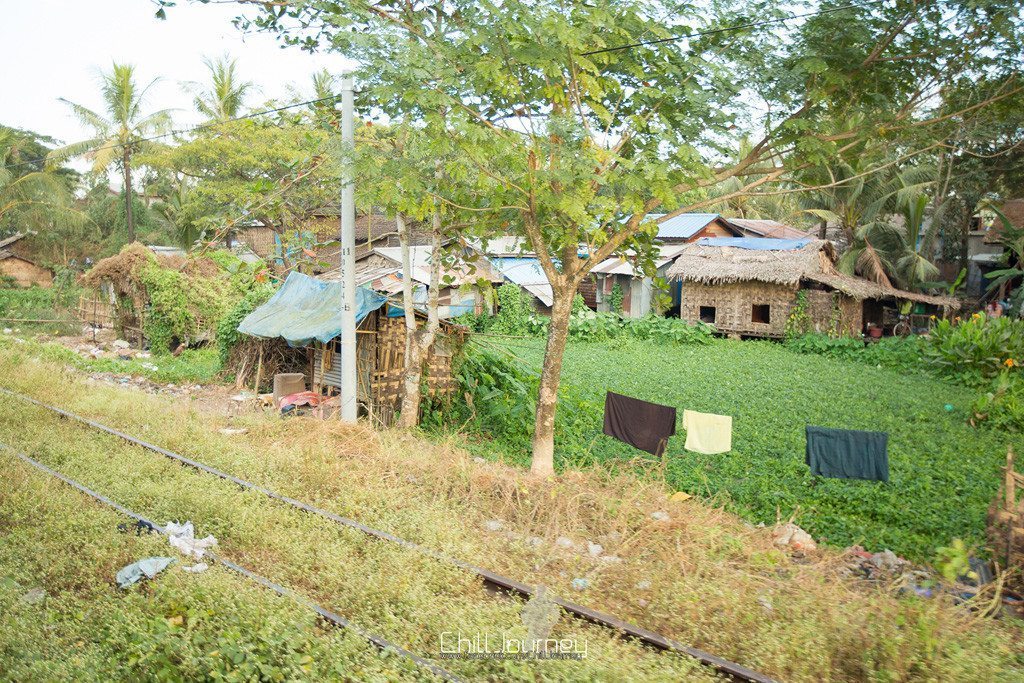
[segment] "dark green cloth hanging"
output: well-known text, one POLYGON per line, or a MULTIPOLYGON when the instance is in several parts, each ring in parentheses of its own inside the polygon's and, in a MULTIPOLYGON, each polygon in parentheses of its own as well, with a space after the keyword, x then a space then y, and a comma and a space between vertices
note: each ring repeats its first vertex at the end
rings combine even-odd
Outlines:
POLYGON ((889 474, 887 446, 888 434, 883 432, 835 429, 807 425, 806 430, 806 462, 810 467, 812 474, 825 477, 848 479, 861 479, 888 482, 889 474))

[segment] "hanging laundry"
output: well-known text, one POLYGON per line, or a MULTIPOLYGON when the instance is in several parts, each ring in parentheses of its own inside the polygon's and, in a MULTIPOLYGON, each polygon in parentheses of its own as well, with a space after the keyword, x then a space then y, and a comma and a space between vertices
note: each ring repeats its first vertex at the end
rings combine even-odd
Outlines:
POLYGON ((199 559, 203 557, 207 549, 217 544, 216 538, 210 535, 205 538, 196 540, 193 525, 190 521, 180 525, 174 522, 169 522, 166 526, 170 544, 184 554, 199 559))
POLYGON ((715 454, 729 452, 731 448, 732 422, 732 416, 703 413, 690 410, 684 410, 683 417, 683 427, 687 432, 685 446, 686 450, 707 454, 715 454))
POLYGON ((134 584, 143 578, 147 578, 152 579, 177 559, 169 557, 150 557, 128 565, 117 572, 116 579, 120 587, 125 589, 134 584))
POLYGON ((887 482, 889 477, 888 454, 887 450, 888 434, 883 432, 835 429, 813 426, 806 426, 806 451, 805 460, 814 475, 833 478, 873 480, 887 482))
POLYGON ((607 391, 605 404, 603 433, 654 455, 661 455, 666 448, 668 438, 676 433, 676 409, 607 391))

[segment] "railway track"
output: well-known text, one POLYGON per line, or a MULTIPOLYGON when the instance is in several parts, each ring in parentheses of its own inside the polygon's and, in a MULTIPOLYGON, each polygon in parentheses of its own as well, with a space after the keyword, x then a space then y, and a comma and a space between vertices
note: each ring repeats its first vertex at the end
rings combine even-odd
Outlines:
MULTIPOLYGON (((492 591, 515 595, 528 599, 537 594, 534 587, 444 554, 440 552, 290 497, 209 466, 199 461, 174 452, 99 422, 0 386, 0 392, 49 411, 63 418, 77 422, 173 460, 183 465, 231 482, 242 488, 258 492, 276 501, 343 526, 354 529, 378 540, 400 546, 475 575, 492 591)), ((774 679, 743 666, 616 617, 549 594, 548 599, 576 618, 608 628, 623 636, 634 639, 656 649, 678 653, 690 657, 733 680, 755 683, 774 683, 774 679)), ((368 634, 326 609, 302 599, 309 606, 330 622, 354 630, 382 649, 392 649, 403 656, 407 655, 419 664, 439 668, 434 673, 448 680, 456 680, 451 673, 398 647, 382 638, 368 634)), ((143 518, 25 455, 5 447, 24 461, 138 520, 143 518)), ((243 568, 221 559, 226 566, 278 592, 285 591, 294 597, 294 593, 243 568)))

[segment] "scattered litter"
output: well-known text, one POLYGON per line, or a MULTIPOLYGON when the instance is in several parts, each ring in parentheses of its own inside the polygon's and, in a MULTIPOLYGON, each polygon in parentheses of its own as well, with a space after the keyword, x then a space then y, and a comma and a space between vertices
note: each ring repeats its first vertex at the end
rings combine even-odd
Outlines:
POLYGON ((281 412, 286 412, 298 407, 307 405, 314 408, 318 406, 323 399, 320 395, 312 391, 304 391, 285 396, 280 399, 279 406, 281 412))
POLYGON ((569 549, 573 547, 573 541, 567 537, 561 536, 556 539, 555 543, 557 547, 565 549, 569 549))
POLYGON ((144 533, 148 534, 156 531, 156 527, 152 524, 146 521, 140 520, 133 524, 125 523, 118 523, 117 530, 122 533, 128 533, 133 530, 138 537, 144 533))
POLYGON ((670 496, 670 500, 674 502, 682 502, 692 498, 692 495, 681 491, 678 491, 670 496))
POLYGON ((484 464, 487 462, 485 458, 477 456, 473 458, 474 462, 480 464, 484 464))
POLYGON ((32 588, 25 592, 21 597, 22 601, 29 604, 37 604, 43 601, 47 596, 47 592, 41 588, 32 588))
POLYGON ((600 560, 604 562, 613 564, 622 562, 622 559, 620 557, 613 555, 604 555, 600 557, 600 560))
POLYGON ((540 584, 521 612, 521 619, 528 631, 527 643, 534 643, 546 641, 550 635, 553 628, 561 616, 561 610, 557 604, 547 596, 547 587, 540 584))
POLYGON ((584 578, 574 578, 571 583, 572 587, 576 590, 580 591, 584 590, 588 588, 590 584, 588 579, 584 578))
POLYGON ((651 519, 661 522, 666 522, 670 520, 670 516, 666 512, 662 511, 655 511, 650 514, 651 519))
POLYGON ((180 525, 174 522, 169 522, 166 526, 170 544, 184 554, 201 560, 207 549, 217 544, 216 538, 211 535, 199 540, 195 539, 195 534, 193 525, 190 521, 180 525))
POLYGON ((116 573, 116 580, 121 588, 127 588, 143 578, 147 578, 152 579, 169 565, 176 561, 175 558, 167 557, 150 557, 128 565, 116 573))
POLYGON ((501 531, 503 527, 503 523, 499 520, 487 520, 484 525, 487 530, 491 532, 496 532, 501 531))
POLYGON ((773 541, 776 546, 789 548, 793 550, 802 551, 815 551, 817 547, 815 542, 811 536, 797 525, 791 522, 776 528, 773 532, 773 541))
POLYGON ((118 339, 112 342, 112 346, 118 349, 129 349, 131 345, 128 341, 122 339, 118 339))
POLYGON ((543 542, 543 538, 536 536, 528 536, 525 543, 529 546, 534 547, 540 546, 543 542))
POLYGON ((758 604, 767 612, 773 612, 774 610, 773 606, 771 602, 767 597, 762 596, 757 598, 758 604))
POLYGON ((12 329, 10 328, 4 328, 3 331, 3 333, 8 335, 12 333, 12 329))
POLYGON ((639 606, 643 608, 647 607, 649 603, 646 599, 639 599, 638 602, 639 606))
POLYGON ((642 580, 635 583, 635 588, 639 590, 649 590, 652 586, 652 582, 649 580, 642 580))
POLYGON ((590 555, 596 557, 600 556, 604 550, 603 546, 597 543, 587 542, 587 548, 590 555))
POLYGON ((244 428, 226 428, 228 427, 217 430, 222 434, 227 435, 236 435, 248 433, 248 429, 244 428))
POLYGON ((188 573, 200 573, 205 571, 210 567, 205 563, 198 563, 191 566, 183 566, 182 570, 188 573))

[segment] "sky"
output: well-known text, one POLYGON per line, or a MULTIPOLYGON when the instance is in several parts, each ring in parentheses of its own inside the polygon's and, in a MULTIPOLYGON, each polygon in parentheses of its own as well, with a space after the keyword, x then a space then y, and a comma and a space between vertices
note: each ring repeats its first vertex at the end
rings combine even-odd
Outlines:
POLYGON ((157 77, 163 79, 150 90, 144 110, 181 109, 172 113, 176 129, 201 122, 199 115, 192 110, 192 96, 182 90, 181 82, 208 80, 203 57, 216 58, 226 52, 237 59, 242 78, 255 82, 260 90, 246 102, 251 108, 267 100, 289 96, 288 85, 310 94, 311 74, 325 67, 338 74, 349 64, 340 55, 311 55, 296 48, 281 49, 274 37, 262 34, 243 35, 230 21, 240 12, 237 5, 204 5, 183 0, 167 10, 167 20, 155 19, 156 6, 149 0, 0 0, 3 18, 0 22, 0 84, 0 124, 32 130, 70 143, 89 138, 89 130, 81 125, 58 98, 62 97, 95 110, 103 111, 97 74, 115 61, 135 64, 138 83, 145 84, 157 77))

